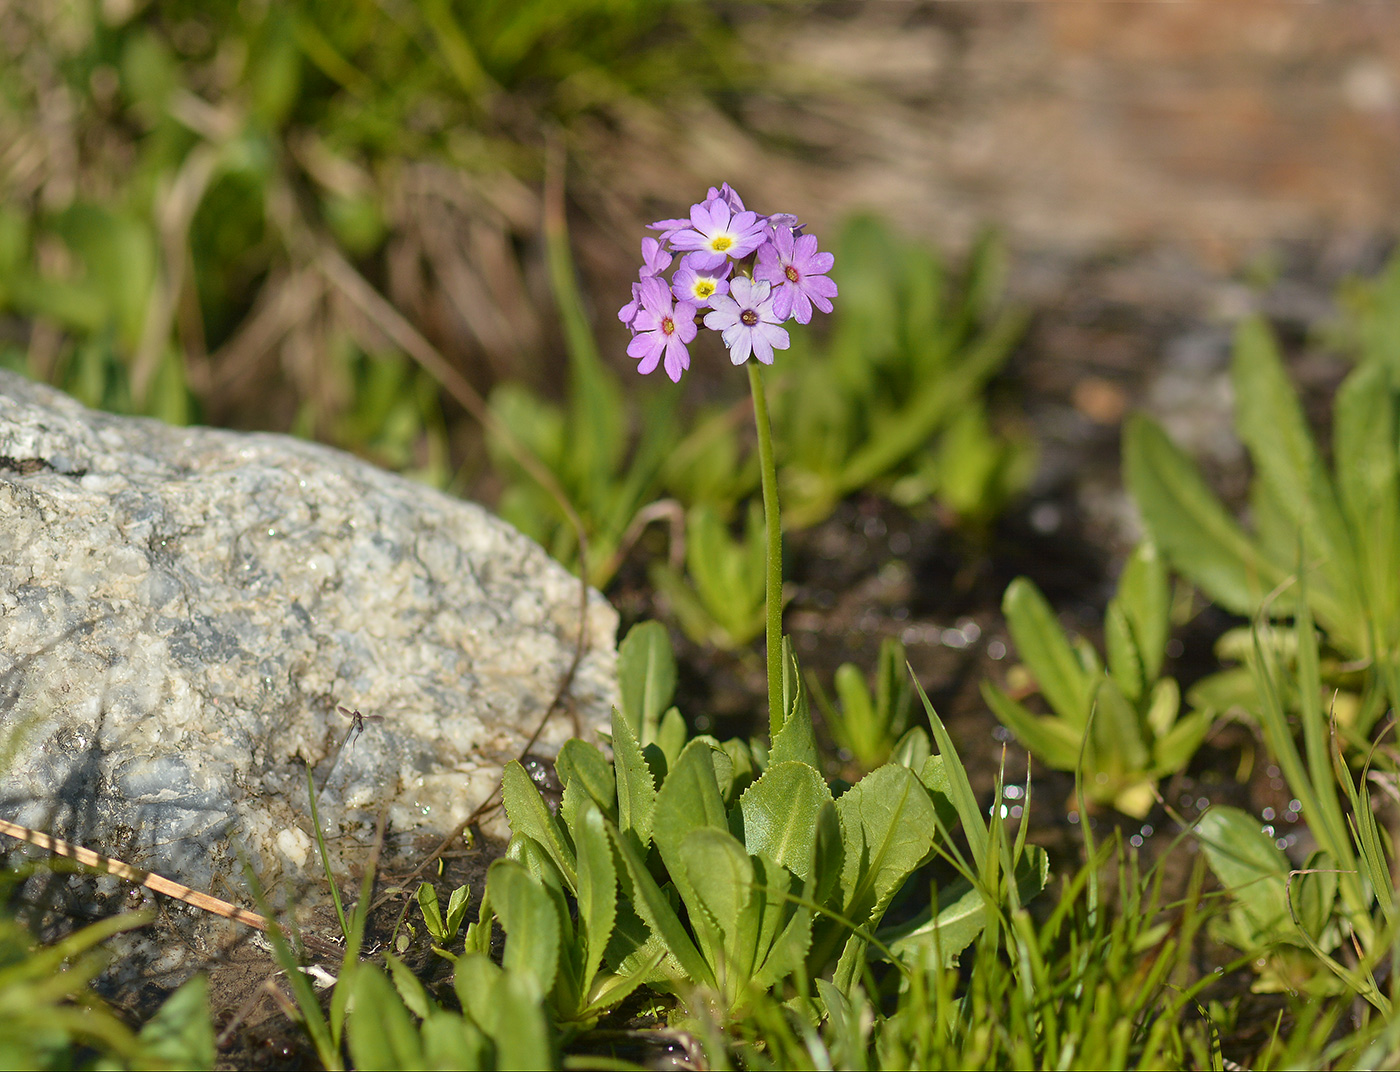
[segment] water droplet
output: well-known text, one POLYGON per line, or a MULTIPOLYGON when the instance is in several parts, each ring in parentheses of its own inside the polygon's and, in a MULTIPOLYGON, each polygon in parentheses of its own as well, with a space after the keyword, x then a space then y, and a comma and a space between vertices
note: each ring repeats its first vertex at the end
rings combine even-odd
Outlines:
POLYGON ((990 658, 994 660, 1000 660, 1004 658, 1007 652, 1005 644, 999 640, 992 640, 987 646, 987 653, 990 658))

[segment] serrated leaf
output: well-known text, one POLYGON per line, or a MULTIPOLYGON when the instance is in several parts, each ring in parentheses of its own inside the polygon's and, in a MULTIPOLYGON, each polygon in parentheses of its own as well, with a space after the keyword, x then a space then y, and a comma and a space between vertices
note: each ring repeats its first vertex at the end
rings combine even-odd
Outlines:
POLYGON ((550 891, 521 864, 509 859, 494 861, 488 872, 488 885, 491 890, 493 909, 508 937, 502 965, 508 974, 514 974, 526 982, 538 1002, 553 988, 559 965, 562 933, 559 907, 550 895, 550 891))
POLYGON ((629 839, 638 853, 644 856, 650 845, 656 798, 656 790, 649 767, 633 731, 624 716, 614 707, 612 721, 612 741, 618 808, 618 827, 623 836, 629 839))
POLYGON ((655 738, 661 715, 671 703, 676 683, 676 663, 665 627, 658 621, 641 622, 630 630, 618 649, 618 679, 620 707, 642 743, 651 743, 655 738))
POLYGON ((771 765, 761 778, 752 784, 740 799, 741 834, 747 852, 753 855, 763 854, 805 880, 813 877, 819 811, 833 799, 829 789, 816 770, 806 764, 786 761, 771 765))
POLYGON ((938 823, 935 809, 926 789, 912 771, 899 764, 888 764, 869 774, 834 802, 842 829, 845 859, 841 879, 844 914, 852 921, 863 926, 877 924, 891 898, 911 873, 924 862, 932 850, 938 823))
POLYGON ((806 691, 790 638, 784 637, 782 643, 783 669, 783 699, 784 723, 773 741, 768 760, 770 764, 788 761, 803 763, 814 768, 819 767, 820 761, 806 691))
MULTIPOLYGON (((644 861, 616 829, 609 827, 609 834, 626 867, 626 892, 636 914, 665 949, 671 965, 671 972, 679 975, 678 982, 715 987, 716 981, 710 967, 689 936, 668 899, 648 870, 644 861)), ((624 917, 618 916, 619 930, 626 921, 624 917)), ((635 948, 640 954, 645 947, 633 942, 635 948)))
POLYGON ((586 807, 581 814, 575 834, 579 855, 578 925, 584 945, 582 983, 586 994, 601 966, 616 920, 617 876, 605 820, 596 807, 586 807))
POLYGON ((559 819, 549 810, 536 785, 519 761, 513 760, 504 767, 502 782, 502 796, 512 834, 529 838, 543 848, 560 872, 571 890, 576 889, 577 879, 575 854, 559 819))

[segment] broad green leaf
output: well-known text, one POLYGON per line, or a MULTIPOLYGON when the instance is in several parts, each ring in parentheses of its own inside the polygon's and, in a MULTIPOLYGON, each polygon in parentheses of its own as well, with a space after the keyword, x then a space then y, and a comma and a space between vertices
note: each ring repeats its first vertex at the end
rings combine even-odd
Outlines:
MULTIPOLYGON (((683 717, 677 708, 672 705, 662 716, 658 729, 655 744, 665 758, 665 765, 667 772, 675 765, 688 740, 688 731, 683 717)), ((644 745, 644 749, 650 745, 644 745)))
POLYGON ((366 962, 359 965, 353 977, 354 996, 353 1010, 347 1021, 348 1046, 356 1069, 406 1071, 426 1068, 418 1031, 407 1008, 379 969, 371 963, 366 962))
POLYGON ((727 830, 728 824, 710 756, 713 749, 708 741, 697 739, 686 746, 657 794, 652 835, 673 879, 684 894, 681 843, 690 830, 705 826, 727 830))
POLYGON ((927 791, 911 770, 899 764, 888 764, 867 775, 835 802, 843 833, 845 856, 841 882, 846 917, 863 926, 877 923, 894 894, 907 878, 930 855, 937 830, 937 813, 927 791))
POLYGON ((661 715, 671 703, 676 683, 676 663, 665 627, 658 621, 641 622, 630 630, 618 649, 618 679, 620 708, 643 744, 654 742, 661 715))
POLYGON ((1259 818, 1235 808, 1217 805, 1201 816, 1193 829, 1212 870, 1229 892, 1246 917, 1254 938, 1262 945, 1294 938, 1294 927, 1287 907, 1285 886, 1290 864, 1271 835, 1264 832, 1259 818))
POLYGON ((721 991, 733 997, 752 974, 757 955, 762 898, 754 895, 754 874, 752 862, 741 844, 727 831, 701 826, 689 832, 682 841, 679 858, 686 882, 677 882, 700 944, 720 983, 721 991))
POLYGON ((1176 723, 1180 708, 1180 689, 1174 678, 1163 678, 1157 681, 1148 699, 1145 719, 1154 739, 1160 740, 1168 734, 1176 723))
POLYGON ((506 971, 490 997, 498 1006, 496 1017, 496 1032, 493 1037, 496 1050, 496 1067, 503 1069, 548 1069, 560 1067, 555 1050, 555 1034, 546 1016, 544 1006, 535 994, 533 982, 515 972, 506 971))
POLYGON ((508 974, 514 974, 527 983, 536 1000, 541 1000, 553 987, 558 969, 562 935, 559 911, 547 888, 533 877, 524 866, 510 859, 494 861, 487 873, 494 910, 507 936, 503 966, 508 974))
POLYGON ((1253 614, 1263 597, 1284 579, 1286 572, 1267 561, 1206 485, 1193 463, 1175 446, 1157 424, 1140 415, 1126 422, 1124 440, 1124 460, 1126 481, 1152 538, 1179 571, 1226 609, 1245 615, 1253 614))
POLYGON ((616 780, 612 765, 598 748, 578 738, 570 738, 561 748, 555 762, 555 769, 561 783, 565 788, 577 781, 602 812, 609 815, 616 811, 616 780))
POLYGON ((1145 685, 1150 685, 1160 674, 1169 634, 1172 595, 1165 560, 1150 539, 1143 539, 1130 557, 1119 580, 1115 601, 1120 606, 1131 627, 1143 665, 1145 685))
POLYGON ((404 962, 392 953, 386 953, 385 958, 394 987, 406 1008, 421 1019, 428 1017, 432 1004, 423 985, 412 971, 404 962))
POLYGON ((815 860, 818 814, 823 806, 833 800, 830 791, 816 770, 806 764, 787 761, 771 765, 761 778, 750 786, 740 799, 739 812, 742 822, 742 838, 749 854, 762 854, 806 880, 812 877, 815 860))
POLYGON ((616 920, 617 876, 605 820, 596 807, 584 807, 574 834, 579 854, 578 924, 584 944, 582 983, 586 994, 601 965, 616 920))
POLYGON ((618 828, 633 844, 636 851, 644 856, 651 843, 652 828, 656 799, 656 788, 648 765, 631 726, 615 706, 612 718, 612 742, 618 806, 618 828))
POLYGON ((920 727, 912 727, 897 740, 890 752, 889 761, 902 764, 917 772, 921 770, 932 753, 932 745, 926 731, 920 727))
POLYGON ((490 1056, 490 1044, 483 1032, 472 1022, 460 1015, 440 1009, 433 1009, 421 1025, 420 1031, 426 1066, 431 1069, 472 1069, 488 1067, 490 1056))
POLYGON ((840 665, 835 673, 833 683, 840 705, 840 724, 853 752, 863 760, 877 751, 884 742, 885 728, 876 718, 876 705, 867 688, 863 674, 853 663, 840 665))
POLYGON ((1068 642, 1052 610, 1037 587, 1026 578, 1016 578, 1009 586, 1003 599, 1003 610, 1020 658, 1035 678, 1039 689, 1054 712, 1072 726, 1082 728, 1087 720, 1092 682, 1068 642))
POLYGON ((1105 648, 1110 675, 1126 698, 1135 705, 1149 683, 1144 662, 1141 656, 1134 630, 1118 601, 1114 600, 1109 603, 1105 616, 1105 648))
POLYGON ((560 871, 571 890, 576 889, 577 882, 575 854, 559 819, 552 813, 540 794, 538 787, 518 761, 510 761, 503 770, 502 796, 512 834, 528 837, 542 847, 560 871))
POLYGON ((1336 864, 1326 852, 1316 851, 1309 855, 1301 874, 1292 877, 1291 898, 1298 923, 1319 946, 1324 944, 1324 929, 1330 920, 1337 895, 1339 884, 1336 864))
POLYGON ((788 869, 760 854, 753 857, 755 874, 754 899, 762 901, 762 918, 758 942, 758 963, 752 978, 752 988, 759 990, 770 989, 804 966, 812 941, 813 913, 806 903, 810 901, 814 882, 801 880, 788 869))

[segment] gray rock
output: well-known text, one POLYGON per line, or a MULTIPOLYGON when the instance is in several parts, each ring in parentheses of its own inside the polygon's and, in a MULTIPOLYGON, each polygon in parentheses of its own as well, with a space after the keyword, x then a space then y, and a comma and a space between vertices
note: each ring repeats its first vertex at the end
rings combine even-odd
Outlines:
MULTIPOLYGON (((61 836, 204 890, 239 891, 242 851, 273 889, 321 871, 310 831, 306 766, 314 772, 322 823, 341 874, 356 871, 378 811, 388 808, 388 858, 412 859, 414 836, 447 832, 487 797, 543 716, 571 661, 580 623, 578 582, 533 543, 482 509, 394 476, 338 451, 286 437, 169 426, 93 412, 55 391, 0 372, 0 816, 61 836), (338 704, 373 717, 359 734, 338 704)), ((615 696, 615 613, 596 592, 590 595, 585 652, 563 709, 551 719, 535 750, 550 754, 569 735, 603 726, 615 696)))

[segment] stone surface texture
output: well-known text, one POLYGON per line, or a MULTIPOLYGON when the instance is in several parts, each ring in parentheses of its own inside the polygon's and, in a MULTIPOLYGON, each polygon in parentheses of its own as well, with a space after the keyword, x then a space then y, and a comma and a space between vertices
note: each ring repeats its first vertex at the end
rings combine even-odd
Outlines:
MULTIPOLYGON (((413 835, 448 831, 494 791, 503 764, 518 754, 551 702, 571 661, 580 624, 579 583, 537 546, 479 507, 418 486, 329 448, 280 436, 185 428, 93 412, 52 390, 0 372, 0 723, 6 764, 0 784, 0 814, 204 889, 241 887, 239 852, 246 852, 274 888, 320 872, 309 815, 308 765, 319 788, 318 805, 335 865, 350 874, 362 863, 374 818, 387 807, 389 858, 411 858, 413 835), (358 733, 339 705, 374 716, 358 733)), ((615 696, 615 614, 597 593, 589 593, 585 652, 566 698, 534 749, 551 754, 568 735, 602 726, 615 696)))

